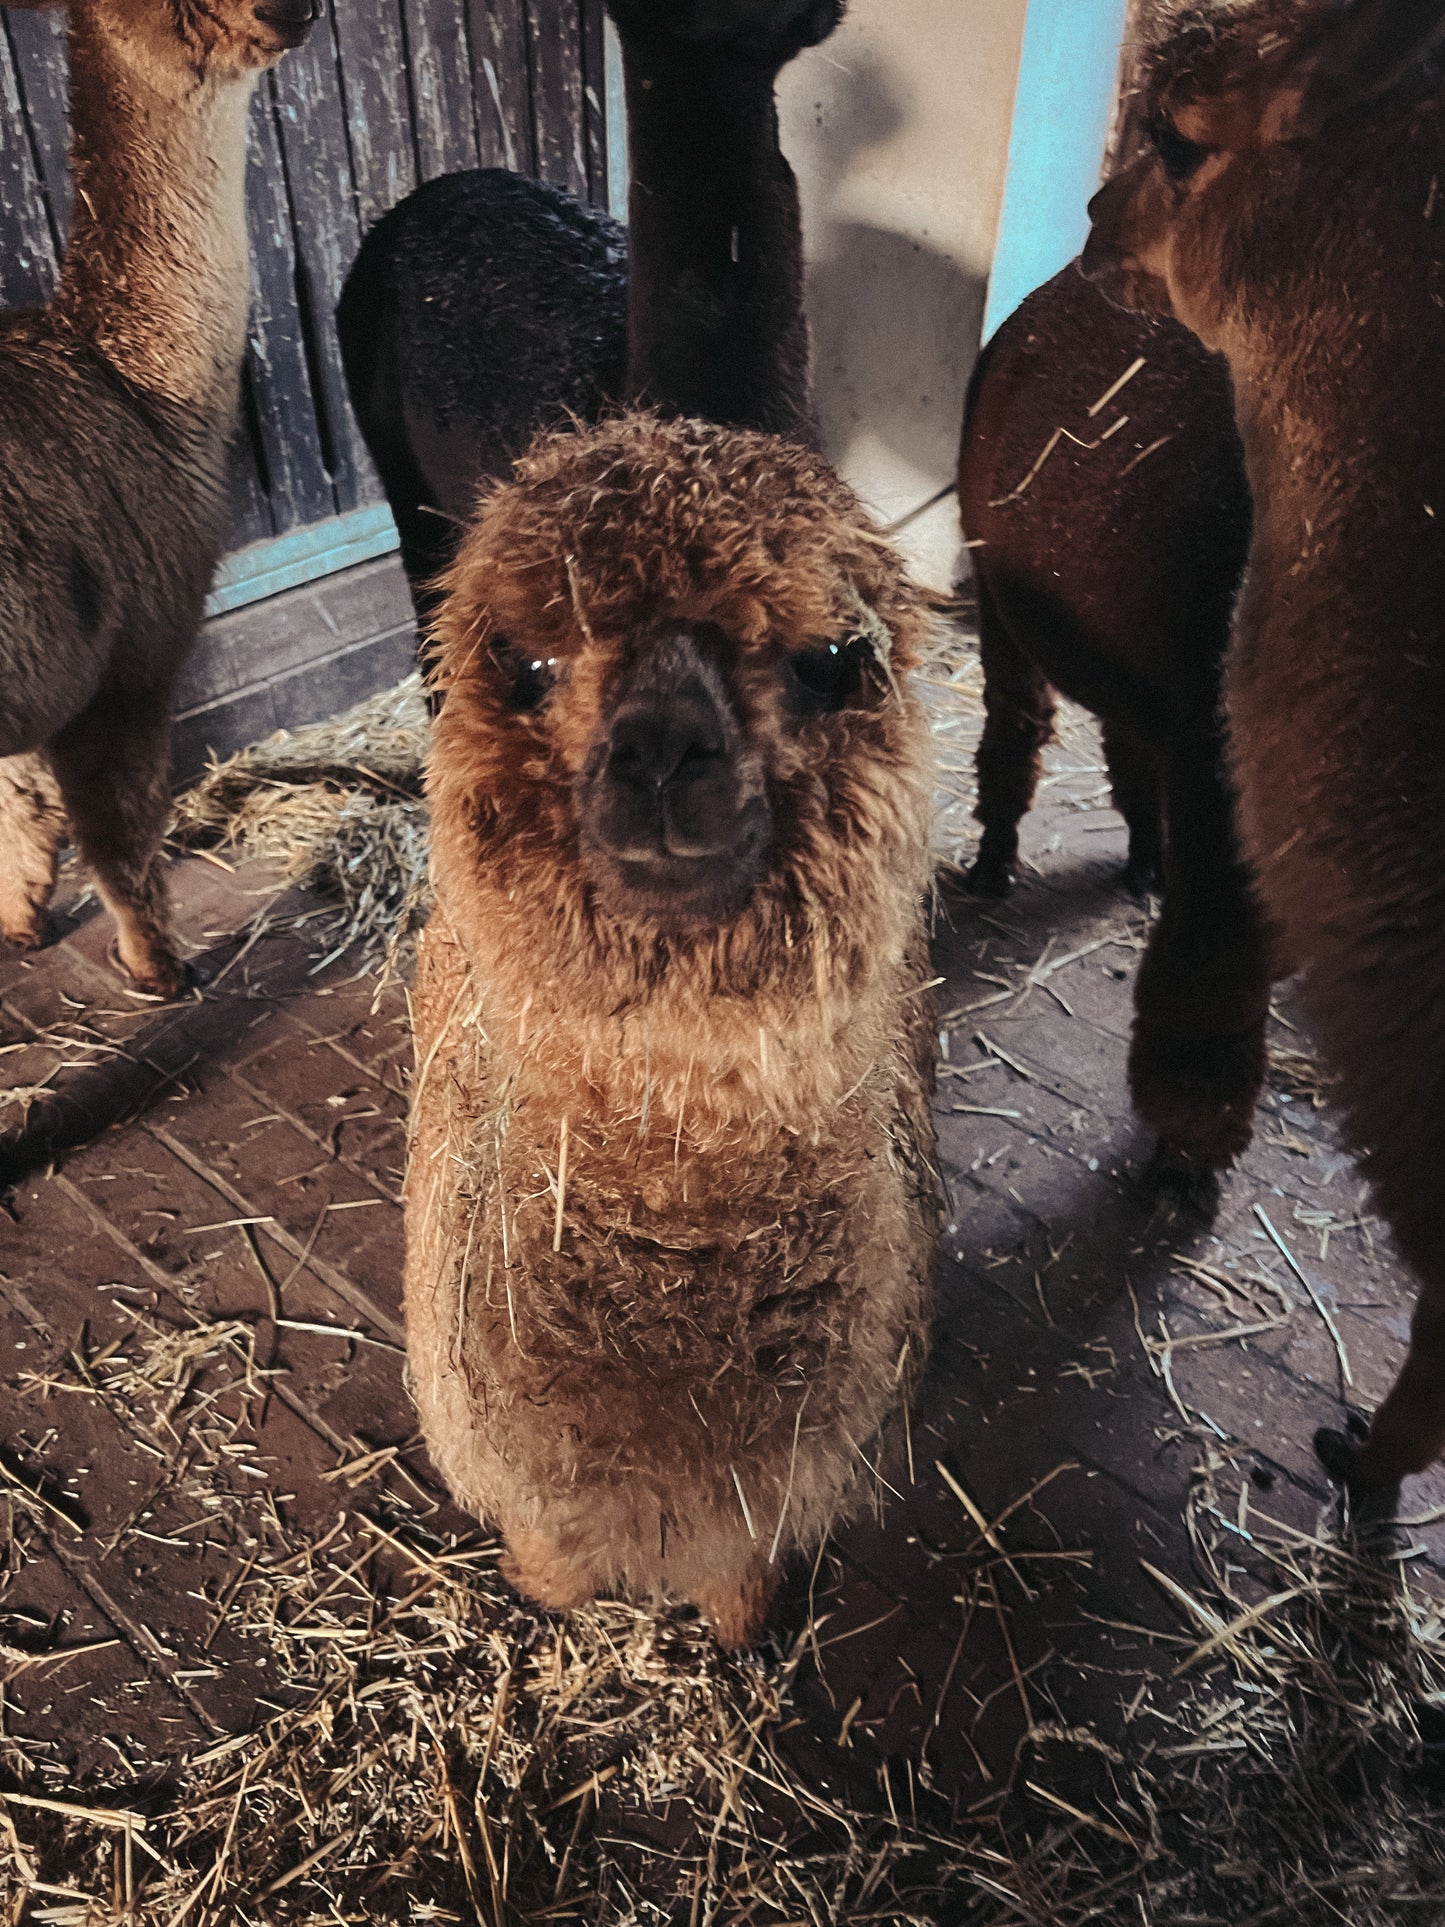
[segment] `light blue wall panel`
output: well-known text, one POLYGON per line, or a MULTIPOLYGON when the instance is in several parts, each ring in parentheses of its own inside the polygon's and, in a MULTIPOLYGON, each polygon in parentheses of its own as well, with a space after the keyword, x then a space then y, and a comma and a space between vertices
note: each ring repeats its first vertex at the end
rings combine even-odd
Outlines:
POLYGON ((1079 252, 1088 233, 1087 204, 1098 185, 1113 112, 1129 0, 1029 0, 1012 127, 1007 179, 984 322, 985 340, 1028 293, 1046 281, 1079 252))

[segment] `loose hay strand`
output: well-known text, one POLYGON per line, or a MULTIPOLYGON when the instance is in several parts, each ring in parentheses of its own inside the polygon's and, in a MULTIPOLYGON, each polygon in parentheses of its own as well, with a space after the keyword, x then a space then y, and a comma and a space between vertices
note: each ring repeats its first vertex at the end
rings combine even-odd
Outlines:
POLYGON ((288 882, 307 886, 333 898, 339 907, 322 928, 330 960, 356 947, 364 959, 384 958, 390 967, 424 920, 428 901, 428 834, 422 782, 429 728, 419 678, 414 676, 330 721, 276 734, 210 767, 199 782, 176 799, 169 836, 171 847, 213 857, 221 850, 277 863, 288 882))

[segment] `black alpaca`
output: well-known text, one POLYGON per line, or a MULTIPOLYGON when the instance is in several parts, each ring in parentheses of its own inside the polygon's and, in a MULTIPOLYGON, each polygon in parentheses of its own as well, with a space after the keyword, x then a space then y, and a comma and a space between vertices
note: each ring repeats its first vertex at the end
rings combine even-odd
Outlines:
POLYGON ((402 556, 421 619, 432 607, 428 586, 449 560, 482 480, 504 476, 537 430, 598 419, 610 403, 645 401, 668 412, 816 440, 807 394, 808 337, 802 306, 803 269, 796 183, 779 145, 774 85, 783 65, 836 27, 843 0, 802 0, 779 28, 758 0, 689 6, 666 0, 610 0, 624 50, 632 176, 628 215, 639 273, 628 282, 626 237, 613 220, 545 183, 491 168, 442 177, 408 196, 368 234, 345 285, 336 317, 350 396, 402 537, 402 556))
POLYGON ((442 176, 416 190, 371 228, 348 275, 337 311, 338 334, 351 401, 391 506, 420 620, 432 606, 427 586, 452 558, 459 529, 470 520, 480 483, 504 476, 538 430, 598 418, 608 398, 621 394, 627 366, 625 236, 617 222, 549 184, 496 168, 442 176))
POLYGON ((979 895, 1003 897, 1013 882, 1020 820, 1030 806, 1059 691, 1099 715, 1114 799, 1129 828, 1128 886, 1140 895, 1162 880, 1163 904, 1139 973, 1129 1079, 1137 1109, 1159 1134, 1158 1178, 1209 1199, 1218 1172, 1247 1145, 1263 1070, 1269 979, 1265 932, 1238 852, 1221 719, 1221 670, 1253 519, 1227 370, 1181 326, 1121 312, 1070 267, 1023 302, 980 357, 968 397, 960 456, 960 509, 977 576, 986 719, 977 759, 977 813, 984 833, 969 885, 979 895))

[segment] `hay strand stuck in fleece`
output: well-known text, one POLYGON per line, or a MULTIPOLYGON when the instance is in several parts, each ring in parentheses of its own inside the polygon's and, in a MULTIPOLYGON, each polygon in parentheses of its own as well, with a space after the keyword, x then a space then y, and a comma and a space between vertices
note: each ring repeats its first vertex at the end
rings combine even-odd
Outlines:
POLYGON ((287 882, 311 887, 337 900, 338 909, 321 931, 333 956, 360 945, 363 956, 395 960, 402 944, 424 923, 427 904, 428 824, 421 786, 429 732, 419 678, 415 676, 359 704, 337 718, 274 735, 210 767, 197 785, 177 797, 169 838, 173 849, 230 853, 280 864, 287 882))

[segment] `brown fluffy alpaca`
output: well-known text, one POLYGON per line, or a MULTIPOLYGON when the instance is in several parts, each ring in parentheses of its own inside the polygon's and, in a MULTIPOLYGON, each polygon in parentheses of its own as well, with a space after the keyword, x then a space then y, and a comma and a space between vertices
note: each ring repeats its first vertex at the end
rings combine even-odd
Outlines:
POLYGON ((923 920, 930 790, 924 718, 906 680, 924 620, 894 558, 833 474, 805 448, 747 432, 641 416, 539 446, 485 502, 449 576, 437 633, 443 689, 430 775, 437 901, 414 990, 417 1060, 408 1191, 407 1315, 413 1385, 431 1452, 460 1499, 504 1529, 514 1583, 549 1606, 574 1606, 606 1588, 696 1602, 731 1644, 757 1635, 784 1551, 815 1543, 858 1484, 874 1434, 923 1359, 937 1220, 928 1103, 933 1057, 923 920), (656 754, 671 771, 657 824, 636 764, 656 754))
POLYGON ((1229 359, 1257 519, 1226 674, 1227 702, 1244 840, 1289 957, 1301 964, 1312 1021, 1339 1074, 1346 1123, 1421 1291, 1409 1356, 1357 1462, 1333 1434, 1320 1441, 1328 1463, 1382 1494, 1445 1450, 1445 872, 1435 839, 1445 798, 1445 463, 1434 408, 1445 387, 1445 135, 1439 59, 1445 42, 1445 0, 1272 1, 1252 4, 1177 7, 1146 82, 1154 148, 1098 196, 1086 265, 1123 299, 1171 311, 1229 359))
POLYGON ((235 410, 249 296, 244 184, 249 99, 258 74, 301 40, 314 13, 309 0, 77 0, 70 8, 72 162, 76 188, 71 237, 55 299, 47 309, 0 314, 0 754, 13 759, 0 776, 0 936, 26 946, 41 942, 65 815, 116 920, 119 959, 143 989, 170 994, 183 980, 172 943, 158 851, 168 805, 170 701, 177 670, 195 639, 226 524, 226 447, 235 410), (65 807, 62 815, 43 764, 48 761, 65 807))
POLYGON ((977 813, 984 833, 968 886, 985 897, 1008 894, 1017 857, 1019 821, 1031 803, 1043 747, 1052 733, 1056 688, 1099 715, 1114 799, 1130 830, 1127 884, 1139 894, 1162 883, 1163 904, 1139 972, 1129 1072, 1135 1105, 1160 1136, 1153 1177, 1208 1203, 1223 1169, 1247 1146, 1264 1066, 1269 977, 1264 931, 1237 845, 1223 734, 1221 671, 1250 534, 1251 508, 1226 368, 1177 323, 1120 311, 1071 266, 1027 298, 987 345, 971 383, 960 454, 959 489, 963 531, 974 540, 986 721, 977 756, 977 813), (1113 389, 1113 406, 1095 407, 1113 389))

